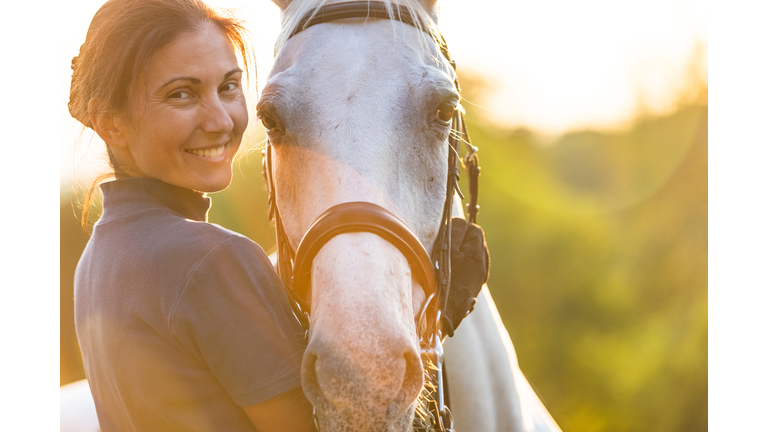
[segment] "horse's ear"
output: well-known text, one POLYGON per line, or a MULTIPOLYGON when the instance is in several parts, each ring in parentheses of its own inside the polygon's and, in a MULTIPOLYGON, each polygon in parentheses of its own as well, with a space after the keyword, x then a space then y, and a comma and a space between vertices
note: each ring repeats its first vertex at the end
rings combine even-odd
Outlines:
POLYGON ((281 11, 285 11, 285 10, 290 4, 292 0, 272 0, 272 2, 276 4, 281 10, 281 11))

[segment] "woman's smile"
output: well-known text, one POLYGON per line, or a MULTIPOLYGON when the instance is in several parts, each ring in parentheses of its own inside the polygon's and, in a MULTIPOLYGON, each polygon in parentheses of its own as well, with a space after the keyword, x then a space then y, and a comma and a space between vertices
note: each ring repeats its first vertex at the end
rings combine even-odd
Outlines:
POLYGON ((227 156, 227 149, 231 147, 228 142, 223 145, 212 147, 197 149, 186 149, 185 151, 194 157, 199 158, 205 161, 212 162, 218 162, 226 160, 227 156))

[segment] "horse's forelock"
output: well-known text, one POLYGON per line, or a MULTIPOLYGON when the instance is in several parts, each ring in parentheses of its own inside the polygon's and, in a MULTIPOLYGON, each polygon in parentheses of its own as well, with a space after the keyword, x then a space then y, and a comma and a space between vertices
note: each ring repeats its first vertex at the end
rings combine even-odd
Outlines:
MULTIPOLYGON (((279 54, 292 34, 300 25, 303 17, 312 12, 314 16, 318 9, 326 4, 333 3, 333 0, 293 0, 283 14, 283 20, 280 32, 277 38, 274 49, 275 57, 279 54)), ((418 0, 378 0, 384 3, 391 16, 396 16, 397 12, 396 5, 404 6, 412 16, 417 18, 414 26, 429 35, 433 42, 439 45, 441 41, 439 30, 427 11, 418 3, 418 0)), ((429 54, 432 48, 423 42, 421 47, 424 54, 429 54)), ((392 19, 393 25, 396 21, 392 19)))

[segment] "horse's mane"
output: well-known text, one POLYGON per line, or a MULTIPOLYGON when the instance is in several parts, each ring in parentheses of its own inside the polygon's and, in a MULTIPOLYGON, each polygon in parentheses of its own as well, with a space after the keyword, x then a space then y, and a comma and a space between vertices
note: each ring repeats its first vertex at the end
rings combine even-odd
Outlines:
MULTIPOLYGON (((283 14, 283 20, 280 31, 275 44, 274 52, 276 56, 282 49, 290 36, 299 25, 303 17, 308 13, 326 4, 330 0, 293 0, 289 5, 283 14)), ((390 15, 396 14, 398 10, 392 6, 398 4, 405 7, 412 16, 418 18, 415 26, 426 34, 430 36, 433 41, 439 45, 442 38, 436 25, 427 12, 421 6, 417 0, 381 0, 385 5, 390 15)), ((422 44, 425 52, 429 52, 426 44, 422 44)), ((393 27, 396 21, 392 19, 393 27)))

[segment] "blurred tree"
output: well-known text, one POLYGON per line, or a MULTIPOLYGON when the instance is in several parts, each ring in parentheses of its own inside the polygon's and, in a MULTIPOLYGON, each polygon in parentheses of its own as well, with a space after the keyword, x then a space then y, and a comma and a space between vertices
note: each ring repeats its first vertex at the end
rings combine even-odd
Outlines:
POLYGON ((533 134, 522 131, 504 131, 470 115, 467 119, 474 144, 481 148, 481 213, 477 219, 485 229, 492 257, 490 287, 516 348, 522 368, 564 430, 593 431, 699 431, 707 429, 707 105, 691 104, 667 116, 640 118, 628 131, 609 133, 581 131, 564 135, 551 144, 541 145, 533 134))

